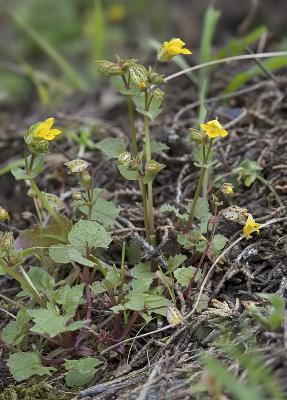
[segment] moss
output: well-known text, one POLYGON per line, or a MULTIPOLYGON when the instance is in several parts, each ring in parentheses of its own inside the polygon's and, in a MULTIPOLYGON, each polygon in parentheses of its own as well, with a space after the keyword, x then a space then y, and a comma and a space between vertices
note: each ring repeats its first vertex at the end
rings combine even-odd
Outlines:
POLYGON ((55 400, 56 397, 59 400, 67 400, 70 398, 63 395, 56 395, 55 390, 51 386, 40 383, 36 383, 38 384, 33 384, 29 386, 25 385, 18 385, 20 386, 11 385, 4 390, 0 395, 0 400, 55 400))

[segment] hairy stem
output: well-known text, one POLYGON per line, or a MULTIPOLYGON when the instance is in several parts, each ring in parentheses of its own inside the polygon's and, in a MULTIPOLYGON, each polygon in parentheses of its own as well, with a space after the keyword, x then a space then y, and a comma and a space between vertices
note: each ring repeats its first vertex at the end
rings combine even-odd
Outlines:
POLYGON ((148 214, 147 195, 146 190, 146 186, 143 182, 143 178, 140 172, 139 175, 139 185, 141 190, 143 205, 144 217, 144 221, 146 236, 148 242, 151 243, 150 235, 150 231, 148 214))
MULTIPOLYGON (((149 224, 150 232, 150 242, 154 247, 156 244, 156 240, 154 224, 154 220, 153 199, 153 186, 151 181, 147 185, 147 208, 149 224)), ((144 119, 144 124, 145 146, 145 158, 147 163, 151 161, 151 142, 149 124, 149 119, 145 114, 144 119)), ((148 111, 149 104, 148 99, 148 95, 146 91, 145 92, 145 111, 148 111)))
MULTIPOLYGON (((207 169, 207 168, 204 164, 204 166, 201 167, 199 180, 198 181, 196 189, 192 203, 187 223, 183 231, 185 233, 189 232, 192 226, 197 202, 201 192, 204 179, 207 169)), ((206 164, 208 161, 209 156, 211 149, 212 143, 211 141, 206 152, 205 149, 205 145, 203 148, 203 156, 204 158, 203 163, 206 164)))
MULTIPOLYGON (((131 150, 132 154, 136 157, 138 153, 137 140, 137 134, 135 124, 134 110, 133 103, 132 95, 128 95, 127 98, 128 111, 130 124, 131 140, 131 150)), ((130 85, 125 76, 123 74, 122 77, 125 87, 128 91, 130 89, 130 85)))

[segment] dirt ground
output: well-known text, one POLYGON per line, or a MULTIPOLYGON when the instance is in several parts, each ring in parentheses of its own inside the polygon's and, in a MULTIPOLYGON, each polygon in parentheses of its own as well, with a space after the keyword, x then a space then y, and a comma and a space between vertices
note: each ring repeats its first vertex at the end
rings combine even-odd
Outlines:
MULTIPOLYGON (((224 67, 215 74, 210 95, 206 102, 208 115, 220 117, 230 132, 228 139, 217 143, 216 156, 219 160, 214 172, 215 177, 230 172, 245 159, 255 160, 262 168, 261 174, 276 191, 281 201, 280 205, 268 187, 258 180, 249 188, 241 187, 232 201, 253 213, 260 223, 270 219, 284 216, 287 192, 286 180, 287 174, 287 150, 286 115, 287 111, 286 84, 287 80, 284 74, 276 77, 276 82, 266 77, 253 82, 237 94, 226 97, 219 94, 224 87, 224 76, 229 73, 229 67, 224 67)), ((118 361, 108 379, 106 373, 99 373, 94 383, 97 387, 83 392, 83 399, 194 399, 190 390, 191 384, 197 381, 200 368, 198 360, 200 354, 217 354, 213 342, 215 337, 220 335, 220 325, 209 314, 194 314, 192 321, 176 330, 137 340, 132 347, 129 365, 125 366, 125 357, 118 361)), ((234 331, 238 330, 245 310, 244 301, 255 300, 258 292, 286 293, 287 283, 286 269, 287 221, 269 226, 253 239, 240 242, 225 258, 224 263, 217 267, 209 280, 206 290, 210 299, 225 300, 230 308, 230 314, 221 321, 229 324, 234 331)), ((192 146, 188 140, 188 127, 197 118, 198 104, 192 83, 185 77, 179 77, 175 85, 168 85, 167 107, 161 118, 152 128, 153 137, 166 143, 170 148, 168 152, 159 155, 158 160, 168 166, 158 177, 155 184, 155 208, 164 203, 183 204, 192 197, 198 173, 192 162, 192 146)), ((98 140, 108 135, 124 135, 126 124, 123 114, 125 105, 109 89, 68 101, 55 117, 62 124, 77 129, 78 124, 91 123, 96 125, 94 139, 98 140)), ((94 164, 97 186, 106 189, 106 197, 113 200, 122 208, 121 217, 137 225, 141 224, 140 196, 133 184, 127 183, 120 177, 114 164, 98 152, 88 152, 84 157, 94 164)), ((285 347, 283 334, 269 335, 255 323, 252 332, 257 338, 271 369, 287 392, 285 347)), ((48 158, 48 165, 43 178, 39 183, 60 194, 65 188, 61 176, 64 160, 75 158, 75 148, 67 139, 53 148, 53 152, 48 158), (61 178, 49 180, 49 170, 61 178)), ((21 217, 22 212, 33 208, 25 194, 23 184, 15 183, 10 176, 1 177, 1 204, 8 207, 20 229, 30 224, 21 217)), ((2 125, 2 140, 1 165, 8 159, 22 155, 22 121, 19 117, 2 125)), ((239 235, 238 227, 227 222, 220 224, 219 230, 232 241, 239 235)), ((3 278, 0 283, 1 293, 11 297, 18 291, 11 280, 3 278)), ((160 253, 166 256, 174 253, 172 239, 174 232, 171 228, 160 253)), ((2 360, 0 384, 2 388, 13 382, 2 360)), ((157 214, 157 227, 165 224, 164 217, 157 214)), ((28 126, 36 115, 30 115, 24 119, 28 126)), ((1 313, 1 327, 5 325, 7 318, 1 313)), ((158 229, 158 239, 162 239, 162 231, 158 229)), ((140 118, 137 122, 140 129, 140 118)))

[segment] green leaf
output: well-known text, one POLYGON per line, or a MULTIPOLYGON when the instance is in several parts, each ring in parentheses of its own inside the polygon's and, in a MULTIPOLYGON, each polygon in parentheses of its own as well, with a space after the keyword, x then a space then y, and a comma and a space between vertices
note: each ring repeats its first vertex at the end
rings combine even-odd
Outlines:
MULTIPOLYGON (((106 228, 109 228, 114 226, 115 221, 119 214, 120 210, 112 201, 108 201, 104 199, 97 199, 94 204, 92 210, 91 216, 91 220, 95 220, 106 228)), ((89 207, 85 206, 84 207, 80 207, 80 210, 86 214, 88 213, 88 208, 89 207)))
POLYGON ((145 305, 148 309, 149 313, 155 313, 161 315, 166 315, 166 307, 172 303, 166 298, 162 296, 154 294, 143 294, 144 301, 145 305))
POLYGON ((169 150, 169 147, 164 143, 160 141, 151 140, 151 153, 162 153, 160 152, 165 151, 169 150))
POLYGON ((131 241, 127 247, 127 256, 129 261, 133 264, 137 263, 139 261, 142 251, 141 247, 134 241, 131 241))
MULTIPOLYGON (((35 178, 38 174, 42 172, 45 156, 44 154, 37 154, 34 161, 32 170, 30 174, 26 174, 26 170, 16 166, 11 168, 11 172, 17 181, 20 180, 27 180, 35 178)), ((29 166, 30 165, 31 159, 31 155, 30 154, 27 158, 27 162, 29 166)))
POLYGON ((180 219, 180 220, 187 221, 188 216, 187 213, 181 214, 178 208, 169 204, 164 204, 160 207, 159 212, 162 213, 169 212, 173 213, 176 217, 180 219))
POLYGON ((111 80, 113 84, 116 88, 122 95, 126 95, 137 96, 139 95, 140 91, 134 87, 131 88, 127 90, 122 78, 123 77, 117 76, 113 76, 112 75, 111 80))
POLYGON ((212 244, 212 248, 213 250, 216 254, 220 254, 221 250, 225 247, 226 244, 229 240, 224 236, 220 234, 216 234, 214 237, 212 244))
MULTIPOLYGON (((200 232, 202 233, 206 233, 208 229, 208 222, 211 216, 211 214, 209 211, 209 205, 207 200, 203 198, 198 198, 194 213, 194 217, 198 219, 200 221, 199 228, 200 232)), ((188 214, 192 205, 192 201, 188 207, 188 214)))
MULTIPOLYGON (((53 277, 46 272, 43 268, 39 267, 31 267, 27 274, 30 279, 38 292, 41 294, 45 294, 48 298, 49 297, 54 288, 55 284, 55 281, 53 277)), ((32 300, 31 294, 32 293, 25 289, 24 290, 17 294, 17 296, 29 296, 32 300)))
POLYGON ((118 156, 126 150, 127 146, 123 138, 115 138, 109 137, 111 138, 106 138, 96 144, 95 147, 100 150, 106 155, 111 158, 118 158, 118 156))
POLYGON ((86 357, 88 358, 83 358, 79 360, 69 360, 64 363, 64 368, 68 371, 65 379, 68 386, 73 387, 80 387, 87 384, 91 382, 94 377, 96 368, 104 362, 94 357, 86 357))
POLYGON ((181 267, 176 269, 173 273, 174 276, 176 280, 181 286, 186 287, 187 287, 195 271, 195 268, 191 266, 187 267, 181 267))
POLYGON ((162 110, 160 107, 161 107, 161 100, 155 97, 153 97, 150 103, 149 110, 145 112, 145 94, 141 92, 138 96, 134 96, 133 99, 136 106, 136 111, 143 115, 147 116, 150 120, 155 120, 162 110))
POLYGON ((73 316, 75 315, 77 309, 80 304, 84 304, 83 294, 83 290, 85 285, 83 283, 72 287, 71 288, 68 284, 58 290, 55 299, 56 303, 62 305, 66 315, 73 316))
POLYGON ((71 261, 73 261, 81 265, 86 266, 92 268, 94 268, 95 264, 94 262, 88 259, 80 253, 85 253, 85 252, 84 248, 75 248, 70 246, 68 249, 68 255, 71 261))
POLYGON ((210 218, 211 214, 209 212, 209 206, 208 202, 205 198, 201 198, 199 197, 196 205, 194 214, 195 218, 201 219, 202 218, 206 218, 206 217, 210 218))
POLYGON ((117 165, 120 173, 122 176, 128 180, 138 180, 139 173, 138 172, 138 171, 131 170, 126 167, 127 166, 121 165, 117 165))
POLYGON ((97 295, 98 294, 99 294, 103 293, 107 291, 107 289, 103 282, 94 282, 92 285, 92 289, 93 293, 97 295))
POLYGON ((6 326, 4 327, 1 335, 1 339, 7 344, 16 346, 20 344, 29 331, 29 322, 31 318, 29 314, 25 308, 22 308, 18 313, 15 321, 11 322, 6 326))
POLYGON ((131 285, 133 289, 133 292, 137 292, 141 293, 147 291, 149 288, 153 280, 156 276, 154 272, 151 272, 150 267, 150 265, 145 263, 138 263, 135 267, 131 269, 131 275, 134 279, 131 281, 131 285))
POLYGON ((115 289, 121 284, 121 280, 119 271, 117 270, 115 266, 113 266, 113 269, 108 271, 105 278, 105 285, 107 288, 111 288, 115 289))
POLYGON ((86 247, 87 244, 91 248, 99 248, 99 247, 107 249, 112 239, 109 233, 100 225, 94 221, 80 220, 75 224, 70 232, 68 237, 71 244, 75 247, 86 247))
POLYGON ((31 280, 36 288, 38 292, 46 294, 47 293, 49 293, 53 290, 55 285, 55 281, 53 277, 41 267, 31 267, 28 273, 28 275, 31 280))
POLYGON ((19 352, 11 355, 8 360, 7 364, 15 380, 18 382, 26 380, 35 375, 42 376, 47 375, 51 375, 51 371, 56 371, 56 369, 51 367, 44 367, 41 363, 40 359, 36 353, 32 352, 19 352))
MULTIPOLYGON (((43 229, 38 225, 33 226, 31 229, 27 230, 21 231, 16 241, 17 248, 25 249, 39 246, 48 247, 52 245, 61 243, 66 244, 68 241, 68 234, 71 228, 71 223, 65 216, 59 214, 57 219, 52 219, 50 223, 43 229)), ((41 249, 36 250, 40 253, 41 249)))
POLYGON ((178 234, 177 237, 177 241, 181 246, 182 244, 183 248, 189 250, 195 247, 196 243, 196 242, 192 237, 190 234, 178 234))
POLYGON ((140 294, 136 292, 132 292, 128 297, 128 301, 124 304, 124 308, 127 309, 136 311, 140 311, 144 310, 145 306, 145 303, 144 298, 139 295, 140 294))
POLYGON ((59 334, 70 331, 75 331, 81 328, 85 323, 85 321, 78 321, 68 324, 68 322, 72 317, 69 315, 64 316, 60 314, 52 304, 48 304, 47 309, 43 309, 29 310, 29 313, 35 324, 31 330, 33 332, 41 334, 48 334, 51 338, 56 336, 59 334))
POLYGON ((171 272, 177 269, 187 258, 188 257, 182 254, 177 254, 174 256, 170 256, 168 260, 168 271, 171 272))
POLYGON ((49 255, 51 259, 57 263, 64 264, 69 263, 71 260, 68 252, 69 250, 69 246, 65 245, 60 245, 56 244, 49 247, 49 255))

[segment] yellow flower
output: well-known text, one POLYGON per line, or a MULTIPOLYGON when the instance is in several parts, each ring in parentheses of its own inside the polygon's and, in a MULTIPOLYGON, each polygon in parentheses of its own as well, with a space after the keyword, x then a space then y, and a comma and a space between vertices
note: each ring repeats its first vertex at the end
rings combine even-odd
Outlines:
POLYGON ((192 54, 192 53, 189 49, 185 48, 184 49, 185 43, 181 39, 177 38, 174 38, 169 41, 163 43, 158 52, 158 60, 162 62, 163 62, 167 61, 171 59, 175 56, 179 54, 192 54))
POLYGON ((141 90, 145 90, 146 89, 148 85, 147 86, 147 82, 146 82, 142 80, 143 81, 140 81, 136 84, 137 88, 141 90))
POLYGON ((218 119, 214 119, 216 120, 212 120, 206 123, 201 124, 200 126, 209 138, 213 139, 219 137, 224 137, 228 135, 228 133, 227 131, 223 129, 222 125, 219 123, 218 119))
POLYGON ((124 6, 121 4, 115 4, 113 5, 112 5, 108 8, 107 13, 108 19, 113 22, 121 22, 125 17, 126 12, 124 6))
POLYGON ((10 219, 9 212, 8 214, 7 210, 0 206, 0 221, 3 222, 10 219))
POLYGON ((62 132, 58 129, 51 129, 54 123, 54 118, 49 118, 42 122, 36 127, 36 128, 33 133, 33 134, 34 137, 38 137, 46 140, 49 141, 53 140, 57 136, 62 132))
POLYGON ((259 233, 260 227, 261 227, 259 223, 256 223, 251 214, 248 214, 248 217, 245 225, 243 229, 243 233, 246 238, 250 238, 251 237, 251 233, 256 232, 258 235, 259 233))
POLYGON ((233 186, 231 183, 224 183, 221 188, 222 189, 220 189, 222 193, 228 196, 232 196, 234 195, 233 186))

